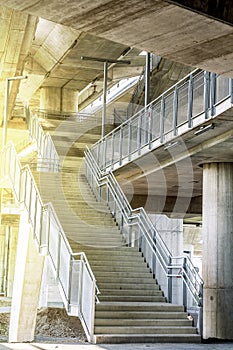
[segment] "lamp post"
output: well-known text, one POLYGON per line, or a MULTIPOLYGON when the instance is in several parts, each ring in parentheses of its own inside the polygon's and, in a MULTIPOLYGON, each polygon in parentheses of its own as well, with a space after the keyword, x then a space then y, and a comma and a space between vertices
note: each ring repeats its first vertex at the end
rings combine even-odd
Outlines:
POLYGON ((86 56, 82 56, 81 59, 84 60, 94 61, 99 62, 103 62, 104 64, 104 72, 103 91, 103 98, 102 117, 102 123, 101 134, 101 138, 103 138, 105 134, 105 129, 106 109, 106 104, 107 88, 108 68, 108 63, 117 64, 131 64, 131 61, 125 60, 117 60, 101 58, 92 57, 86 56))
POLYGON ((27 79, 27 76, 14 76, 16 77, 12 77, 6 78, 5 92, 4 105, 4 112, 3 127, 2 144, 2 148, 6 145, 7 137, 7 131, 8 113, 8 105, 9 93, 9 89, 10 81, 18 80, 27 79))

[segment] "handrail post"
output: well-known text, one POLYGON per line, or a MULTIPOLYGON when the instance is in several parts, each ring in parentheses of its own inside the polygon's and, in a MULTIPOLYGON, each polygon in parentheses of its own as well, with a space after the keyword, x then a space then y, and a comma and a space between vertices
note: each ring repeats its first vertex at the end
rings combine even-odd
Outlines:
POLYGON ((173 286, 171 285, 173 285, 172 280, 173 276, 172 278, 172 267, 171 269, 172 263, 172 259, 170 255, 169 257, 168 274, 168 302, 171 303, 172 303, 173 295, 173 289, 172 291, 173 286))
POLYGON ((163 143, 164 137, 164 131, 165 115, 165 98, 163 94, 162 96, 161 102, 160 119, 160 142, 163 143))
POLYGON ((123 147, 123 129, 122 125, 120 129, 120 133, 119 148, 119 165, 123 164, 122 163, 122 159, 123 147))
POLYGON ((175 87, 173 101, 173 132, 174 136, 177 136, 177 131, 178 115, 178 92, 179 90, 177 84, 175 87))
POLYGON ((192 126, 193 109, 193 75, 191 74, 190 76, 188 90, 188 127, 191 128, 192 126))
POLYGON ((208 114, 210 102, 210 73, 206 71, 204 73, 204 107, 205 119, 208 119, 209 117, 209 112, 208 114))
POLYGON ((231 78, 229 79, 230 89, 231 103, 232 105, 233 103, 233 78, 231 78))
POLYGON ((200 284, 199 299, 199 309, 198 326, 198 331, 202 338, 203 334, 203 283, 200 284))
POLYGON ((132 149, 131 144, 131 140, 132 132, 131 123, 129 120, 128 127, 128 161, 131 161, 131 147, 132 149))
POLYGON ((185 312, 187 311, 187 287, 185 281, 187 281, 186 275, 187 271, 186 265, 187 263, 187 259, 185 256, 183 259, 183 275, 182 273, 183 277, 183 304, 185 312))
POLYGON ((216 95, 216 73, 210 73, 210 104, 211 112, 211 116, 214 116, 215 112, 216 95))
POLYGON ((137 147, 138 155, 142 154, 141 153, 141 144, 142 132, 141 128, 142 129, 141 127, 142 123, 142 116, 140 112, 138 119, 138 123, 137 138, 137 147))

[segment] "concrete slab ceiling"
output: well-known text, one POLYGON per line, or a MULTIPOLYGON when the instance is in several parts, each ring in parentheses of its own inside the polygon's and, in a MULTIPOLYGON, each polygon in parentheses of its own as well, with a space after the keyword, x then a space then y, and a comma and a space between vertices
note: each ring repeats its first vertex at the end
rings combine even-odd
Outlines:
POLYGON ((124 1, 100 0, 93 1, 89 0, 85 0, 77 2, 76 0, 52 0, 48 2, 36 2, 32 0, 27 0, 23 2, 19 0, 0 0, 0 4, 12 8, 45 18, 56 23, 59 23, 83 32, 90 33, 112 41, 120 43, 127 46, 132 46, 155 53, 156 54, 175 61, 197 67, 224 74, 228 76, 233 76, 233 62, 232 58, 233 48, 233 27, 212 17, 207 17, 209 14, 203 11, 204 15, 176 5, 175 2, 160 0, 151 0, 147 1, 135 0, 124 1))

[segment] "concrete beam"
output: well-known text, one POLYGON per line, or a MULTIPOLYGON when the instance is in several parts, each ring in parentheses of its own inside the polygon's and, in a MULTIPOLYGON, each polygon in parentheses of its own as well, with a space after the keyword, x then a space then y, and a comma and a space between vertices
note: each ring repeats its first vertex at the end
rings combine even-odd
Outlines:
POLYGON ((232 1, 230 0, 209 0, 205 1, 201 0, 167 0, 168 2, 179 5, 185 8, 205 15, 228 24, 232 25, 233 23, 233 14, 232 1))
POLYGON ((166 196, 152 195, 145 195, 133 195, 131 202, 132 208, 144 207, 147 212, 152 213, 164 213, 169 214, 176 215, 180 217, 181 214, 185 215, 193 214, 198 215, 202 215, 202 196, 193 197, 189 199, 185 197, 166 196), (187 200, 190 202, 187 210, 187 200))

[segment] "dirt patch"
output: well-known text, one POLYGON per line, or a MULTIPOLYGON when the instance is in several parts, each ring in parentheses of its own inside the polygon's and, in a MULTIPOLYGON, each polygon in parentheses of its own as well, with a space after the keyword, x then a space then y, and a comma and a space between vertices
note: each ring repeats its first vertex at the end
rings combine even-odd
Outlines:
POLYGON ((82 341, 86 340, 85 334, 78 318, 73 316, 68 316, 64 309, 54 308, 46 308, 38 311, 37 318, 36 330, 35 334, 38 336, 54 337, 58 337, 65 338, 65 337, 72 338, 78 338, 82 341))
MULTIPOLYGON (((42 338, 68 338, 72 338, 76 341, 86 342, 86 337, 78 317, 68 316, 64 309, 54 308, 46 308, 38 311, 35 335, 38 339, 42 338)), ((0 336, 6 336, 8 335, 10 315, 9 313, 0 313, 0 336)))

